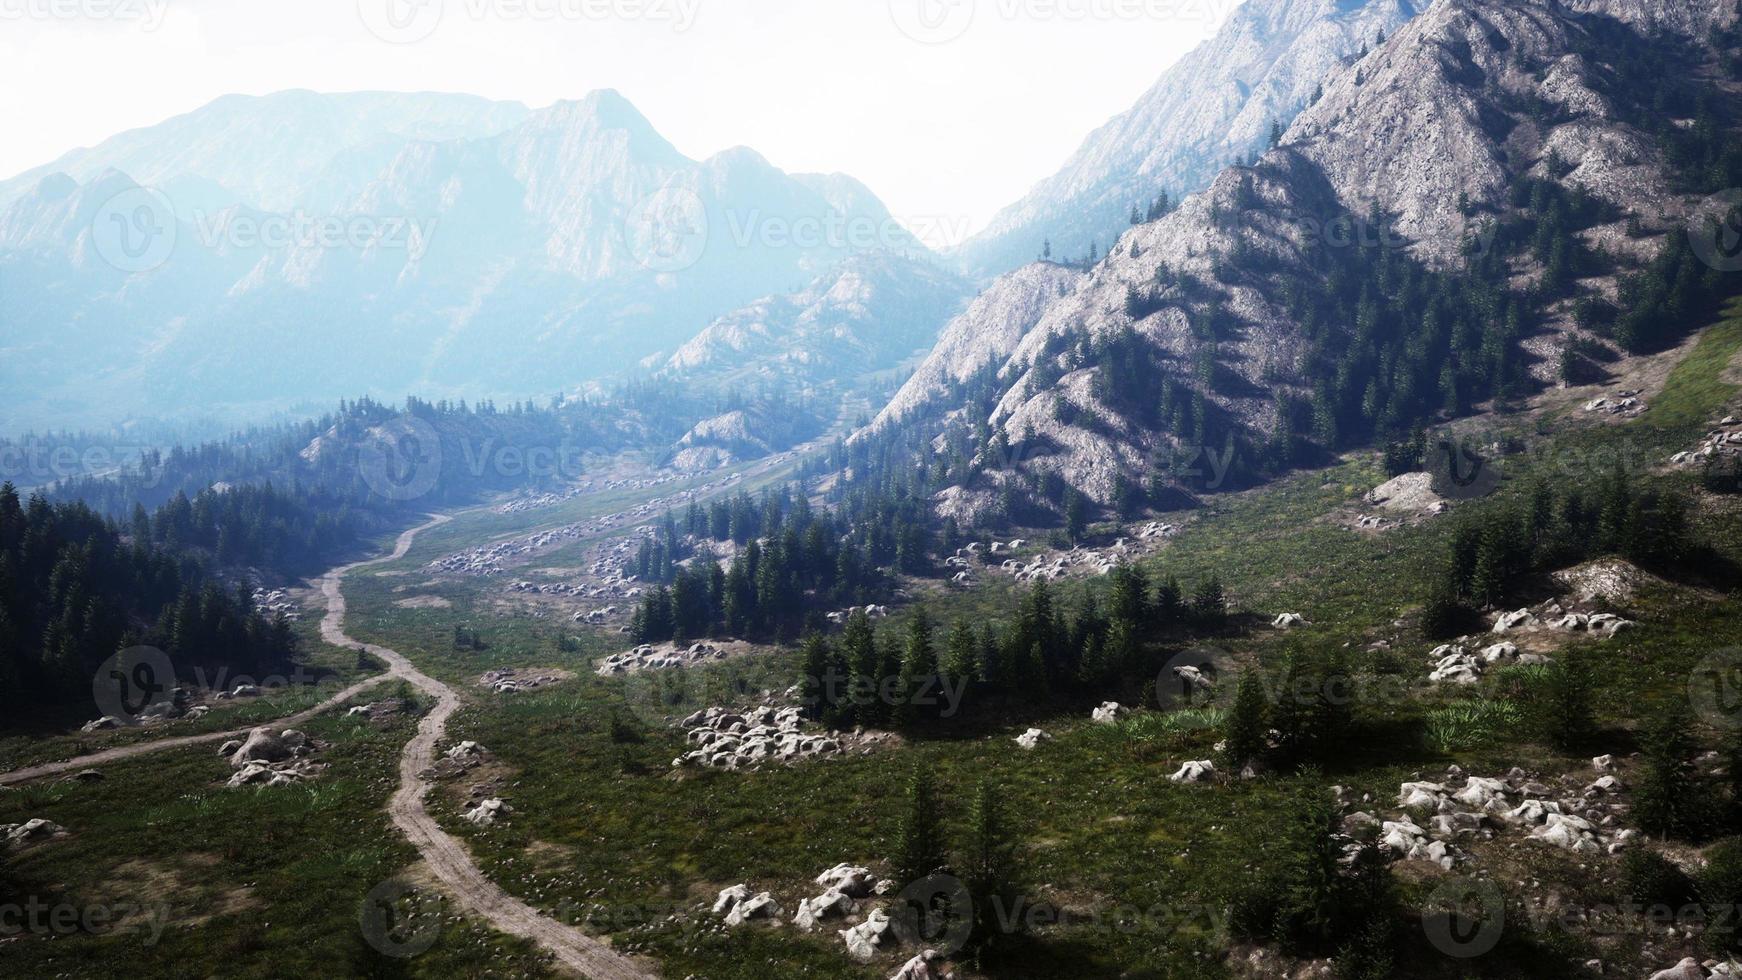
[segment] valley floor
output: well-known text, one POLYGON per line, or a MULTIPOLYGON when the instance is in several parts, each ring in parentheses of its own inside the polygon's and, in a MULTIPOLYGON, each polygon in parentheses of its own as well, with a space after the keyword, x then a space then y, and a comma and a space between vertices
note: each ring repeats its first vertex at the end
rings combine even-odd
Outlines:
MULTIPOLYGON (((1576 638, 1594 664, 1598 735, 1576 754, 1546 746, 1502 685, 1427 685, 1432 647, 1417 625, 1428 568, 1446 548, 1447 521, 1420 519, 1373 532, 1350 525, 1384 475, 1370 454, 1158 519, 1183 528, 1142 563, 1188 582, 1219 575, 1236 613, 1225 632, 1145 637, 1152 669, 1107 694, 1138 709, 1112 724, 1094 724, 1085 708, 1013 708, 1006 718, 875 742, 835 756, 728 771, 671 764, 694 746, 675 721, 700 709, 778 706, 800 672, 797 652, 782 649, 685 670, 603 678, 593 664, 630 646, 614 626, 588 627, 504 596, 505 577, 440 574, 430 563, 469 548, 630 511, 672 487, 580 497, 535 510, 474 509, 405 533, 388 557, 337 570, 306 594, 309 646, 339 665, 361 644, 387 666, 337 694, 296 692, 152 731, 0 740, 0 824, 45 818, 66 831, 7 857, 16 890, 72 912, 0 919, 0 971, 19 976, 138 976, 446 976, 889 977, 920 947, 892 939, 856 961, 840 934, 880 900, 860 898, 852 915, 803 930, 791 920, 821 874, 844 863, 891 879, 906 786, 916 768, 935 776, 944 835, 964 839, 973 786, 994 778, 1017 824, 1031 928, 955 964, 958 976, 1041 978, 1283 976, 1304 965, 1232 938, 1230 893, 1276 854, 1279 827, 1302 785, 1338 784, 1349 809, 1396 822, 1400 784, 1499 777, 1573 791, 1598 779, 1591 757, 1612 755, 1624 786, 1637 779, 1641 726, 1687 693, 1714 656, 1736 644, 1742 612, 1733 584, 1645 582, 1614 605, 1637 626, 1610 639, 1576 638), (1215 758, 1217 707, 1157 704, 1154 679, 1185 655, 1264 667, 1301 648, 1349 650, 1370 693, 1360 704, 1361 739, 1320 771, 1191 786, 1169 780, 1185 762, 1215 758), (293 785, 227 789, 231 768, 211 746, 274 719, 315 739, 325 774, 293 785), (767 892, 783 914, 730 927, 711 909, 723 888, 767 892), (513 691, 480 682, 496 670, 542 673, 552 682, 513 691), (495 821, 469 819, 487 799, 507 804, 495 821), (1014 738, 1031 726, 1050 735, 1028 752, 1014 738), (482 648, 456 648, 456 626, 476 632, 482 648), (1283 612, 1305 618, 1298 630, 1269 626, 1283 612), (449 749, 469 741, 479 754, 448 760, 449 749)), ((1604 976, 1647 976, 1687 956, 1710 957, 1701 939, 1625 913, 1619 855, 1569 853, 1516 832, 1462 838, 1456 871, 1417 859, 1391 866, 1407 917, 1391 976, 1581 977, 1600 959, 1604 976), (1422 912, 1459 881, 1490 882, 1505 893, 1504 934, 1484 956, 1446 956, 1422 912), (1619 910, 1599 927, 1565 910, 1619 910)), ((1530 411, 1481 421, 1529 448, 1501 458, 1506 494, 1529 478, 1620 463, 1692 484, 1664 465, 1736 406, 1742 314, 1665 359, 1663 380, 1637 420, 1596 419, 1577 406, 1604 391, 1563 393, 1530 411)), ((967 589, 909 580, 884 629, 902 629, 920 597, 934 623, 1008 621, 1024 587, 989 573, 967 589)), ((1742 563, 1742 507, 1735 498, 1700 495, 1695 524, 1720 555, 1742 563)), ((536 553, 537 567, 577 568, 600 544, 634 532, 632 520, 602 523, 536 553)), ((731 485, 752 491, 784 478, 786 459, 731 485)), ((1055 591, 1067 608, 1102 583, 1069 577, 1055 591)), ((1097 529, 1107 544, 1130 528, 1097 529)))

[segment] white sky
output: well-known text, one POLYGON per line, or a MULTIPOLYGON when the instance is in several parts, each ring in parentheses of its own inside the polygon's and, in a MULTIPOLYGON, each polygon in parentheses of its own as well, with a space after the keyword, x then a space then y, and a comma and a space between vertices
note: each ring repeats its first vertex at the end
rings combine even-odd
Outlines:
POLYGON ((608 86, 622 91, 678 149, 697 159, 734 145, 748 145, 788 171, 844 171, 866 182, 904 222, 947 225, 956 239, 1058 168, 1091 129, 1128 107, 1174 61, 1213 32, 1239 0, 0 0, 0 174, 10 175, 128 128, 151 124, 231 92, 262 94, 287 88, 466 92, 540 106, 608 86), (409 43, 386 43, 370 27, 392 34, 388 12, 399 13, 409 43))

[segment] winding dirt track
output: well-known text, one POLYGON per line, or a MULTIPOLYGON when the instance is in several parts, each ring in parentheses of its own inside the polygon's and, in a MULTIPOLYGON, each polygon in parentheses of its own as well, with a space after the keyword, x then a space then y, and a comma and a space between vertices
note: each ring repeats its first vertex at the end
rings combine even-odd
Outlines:
POLYGON ((420 775, 435 762, 435 749, 445 732, 446 723, 459 706, 458 694, 445 684, 420 672, 411 662, 392 649, 356 641, 342 631, 347 606, 341 590, 344 575, 358 568, 402 559, 419 532, 446 522, 451 518, 442 515, 401 535, 392 555, 333 569, 320 584, 329 606, 320 628, 326 642, 345 647, 360 646, 390 665, 390 676, 401 678, 437 700, 434 709, 421 720, 416 736, 406 745, 400 762, 400 786, 388 804, 393 821, 422 855, 434 874, 454 897, 500 931, 531 940, 555 956, 558 963, 583 976, 601 980, 647 980, 653 976, 605 944, 572 927, 545 916, 495 885, 480 871, 463 843, 442 830, 426 809, 423 800, 430 786, 420 775))
MULTIPOLYGON (((359 682, 312 708, 262 725, 294 727, 388 679, 402 679, 438 700, 435 708, 420 721, 417 734, 406 746, 401 757, 400 786, 388 804, 393 821, 423 856, 433 873, 462 904, 501 931, 533 941, 552 954, 563 967, 594 980, 652 980, 653 976, 608 946, 578 930, 544 916, 485 878, 463 843, 443 831, 427 811, 423 801, 429 787, 420 775, 435 762, 435 747, 443 737, 448 720, 459 707, 459 696, 451 688, 419 671, 410 661, 392 649, 353 640, 342 631, 347 606, 341 590, 344 575, 356 569, 402 559, 419 533, 452 520, 439 515, 427 523, 402 533, 392 554, 330 570, 320 584, 328 606, 320 627, 323 640, 338 646, 365 649, 388 664, 387 673, 359 682)), ((109 749, 77 758, 0 773, 0 786, 12 785, 101 764, 169 750, 245 737, 255 726, 227 731, 169 738, 109 749)))
MULTIPOLYGON (((67 760, 0 773, 0 786, 22 783, 66 772, 168 750, 245 738, 256 725, 227 731, 168 738, 113 748, 67 760)), ((346 701, 362 691, 388 680, 392 674, 383 674, 358 682, 312 708, 279 719, 264 721, 259 724, 276 727, 293 728, 346 701)))

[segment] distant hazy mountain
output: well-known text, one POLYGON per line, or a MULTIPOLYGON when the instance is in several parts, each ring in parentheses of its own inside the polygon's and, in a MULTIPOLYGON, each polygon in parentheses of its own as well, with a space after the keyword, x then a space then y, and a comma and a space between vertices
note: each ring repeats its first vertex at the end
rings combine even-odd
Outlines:
POLYGON ((210 411, 276 408, 292 402, 360 394, 503 398, 554 392, 628 368, 655 351, 676 349, 701 325, 758 297, 792 291, 860 250, 925 254, 866 187, 844 176, 789 176, 746 148, 694 162, 675 149, 621 95, 603 92, 535 112, 461 97, 285 95, 229 100, 63 159, 72 172, 22 176, 5 185, 15 198, 0 210, 0 322, 6 322, 0 380, 14 396, 0 413, 0 425, 102 423, 129 414, 172 416, 197 405, 210 411), (144 191, 129 165, 166 181, 144 191))
POLYGON ((817 385, 886 370, 931 347, 940 330, 972 292, 967 282, 931 263, 885 252, 871 252, 849 258, 796 293, 770 296, 716 319, 664 362, 664 374, 729 383, 778 382, 787 386, 817 385))
POLYGON ((520 103, 492 101, 470 95, 373 93, 321 94, 305 91, 288 91, 265 96, 225 96, 199 109, 152 126, 117 134, 94 147, 72 150, 55 161, 0 182, 0 207, 30 192, 44 177, 61 172, 84 184, 110 169, 121 171, 139 183, 161 189, 184 211, 240 204, 276 212, 301 207, 327 212, 352 201, 410 141, 487 137, 524 122, 530 111, 520 103))
POLYGON ((1058 173, 1038 184, 1025 198, 1000 212, 985 230, 963 245, 955 255, 975 275, 998 275, 1033 260, 1049 238, 1056 255, 1080 257, 1096 242, 1103 253, 1129 226, 1130 208, 1147 204, 1164 190, 1175 198, 1203 188, 1232 158, 1265 149, 1273 123, 1288 124, 1311 100, 1317 87, 1345 60, 1393 32, 1427 5, 1427 0, 1246 0, 1214 37, 1170 68, 1133 108, 1097 129, 1058 173))

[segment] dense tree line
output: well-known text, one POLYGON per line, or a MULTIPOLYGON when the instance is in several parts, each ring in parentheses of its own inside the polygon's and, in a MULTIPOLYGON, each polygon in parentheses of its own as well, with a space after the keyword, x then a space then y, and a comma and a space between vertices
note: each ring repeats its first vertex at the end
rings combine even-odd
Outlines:
POLYGON ((1452 530, 1446 554, 1433 584, 1424 627, 1430 635, 1443 636, 1459 633, 1475 610, 1498 607, 1510 601, 1532 575, 1609 555, 1621 556, 1645 568, 1667 573, 1679 572, 1700 552, 1690 534, 1688 503, 1678 494, 1636 485, 1619 466, 1592 486, 1555 486, 1538 478, 1517 498, 1495 502, 1462 518, 1452 530))
POLYGON ((268 621, 253 607, 248 588, 224 589, 207 572, 202 562, 184 551, 129 534, 81 504, 51 504, 39 495, 24 503, 8 483, 0 488, 0 701, 13 710, 25 704, 39 708, 90 703, 93 673, 112 654, 131 645, 151 645, 168 652, 180 670, 227 671, 260 677, 286 669, 297 647, 283 618, 268 621))
POLYGON ((1173 577, 1153 586, 1142 569, 1126 566, 1114 570, 1104 605, 1091 594, 1072 611, 1061 607, 1047 583, 1038 583, 1027 593, 1011 621, 1001 627, 988 622, 957 621, 944 631, 922 608, 915 610, 900 629, 877 630, 862 610, 850 615, 839 638, 812 633, 801 644, 806 708, 816 720, 835 727, 863 726, 904 729, 967 717, 951 710, 982 702, 1046 705, 1054 701, 1102 698, 1148 673, 1144 638, 1180 626, 1219 628, 1227 608, 1220 581, 1208 577, 1188 595, 1173 577))
POLYGON ((630 628, 640 643, 696 639, 708 636, 759 637, 794 637, 808 614, 825 608, 868 603, 886 595, 894 573, 923 574, 929 571, 934 542, 929 515, 916 498, 891 499, 854 493, 833 509, 817 510, 802 493, 789 488, 764 494, 758 503, 744 493, 706 507, 693 503, 683 518, 684 537, 678 536, 678 523, 669 514, 635 560, 638 571, 645 560, 650 582, 667 582, 643 596, 630 628), (739 551, 725 568, 716 560, 708 541, 731 542, 739 551), (677 560, 693 551, 696 558, 686 566, 672 564, 677 560))

